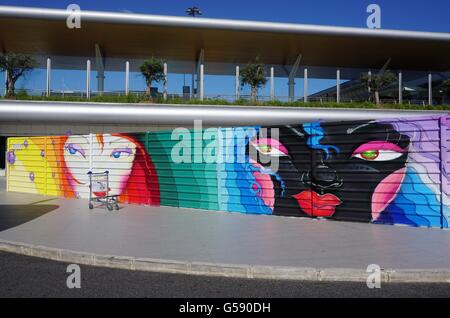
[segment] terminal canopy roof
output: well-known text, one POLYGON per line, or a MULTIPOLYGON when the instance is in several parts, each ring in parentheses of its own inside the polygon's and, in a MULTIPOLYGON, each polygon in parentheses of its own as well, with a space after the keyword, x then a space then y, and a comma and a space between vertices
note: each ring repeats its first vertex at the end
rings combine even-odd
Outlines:
POLYGON ((108 70, 123 70, 123 59, 138 60, 152 56, 156 56, 172 61, 177 61, 169 71, 181 73, 194 70, 199 53, 203 48, 205 64, 211 63, 215 67, 207 67, 206 72, 218 74, 234 74, 234 68, 229 64, 244 64, 258 56, 266 65, 274 65, 288 73, 286 66, 290 67, 295 61, 298 55, 302 54, 301 65, 340 68, 375 69, 380 68, 390 59, 389 69, 424 71, 450 71, 450 33, 440 33, 353 28, 264 22, 150 15, 125 13, 80 11, 81 29, 70 29, 65 25, 69 14, 66 10, 0 6, 0 44, 2 50, 44 56, 59 57, 60 68, 82 68, 84 64, 80 64, 80 58, 95 57, 95 45, 100 46, 108 70))

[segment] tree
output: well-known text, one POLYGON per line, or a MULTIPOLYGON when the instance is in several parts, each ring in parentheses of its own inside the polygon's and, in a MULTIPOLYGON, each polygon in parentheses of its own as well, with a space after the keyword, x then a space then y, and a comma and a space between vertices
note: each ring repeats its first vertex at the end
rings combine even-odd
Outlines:
POLYGON ((251 102, 256 104, 257 94, 257 90, 266 84, 267 80, 265 76, 265 71, 264 64, 259 61, 259 56, 253 61, 249 62, 242 70, 240 75, 241 81, 241 86, 249 85, 251 88, 251 102))
POLYGON ((391 71, 387 70, 378 74, 361 74, 361 81, 365 86, 373 95, 377 105, 381 104, 380 103, 380 91, 388 86, 392 83, 398 79, 396 77, 391 71))
POLYGON ((19 78, 23 76, 28 72, 32 70, 37 64, 33 57, 21 54, 7 53, 0 55, 0 71, 7 72, 6 91, 6 98, 11 98, 15 96, 15 84, 19 78))
POLYGON ((443 81, 443 83, 442 83, 440 88, 444 94, 445 95, 450 95, 450 79, 446 79, 448 80, 443 81))
POLYGON ((153 82, 157 83, 161 81, 165 81, 166 77, 164 73, 164 62, 160 59, 153 57, 149 59, 145 60, 141 66, 140 65, 140 70, 146 82, 146 94, 151 101, 151 86, 153 82))
POLYGON ((442 98, 442 103, 447 103, 447 99, 450 95, 450 79, 448 79, 443 81, 440 87, 440 91, 442 91, 443 99, 442 98))

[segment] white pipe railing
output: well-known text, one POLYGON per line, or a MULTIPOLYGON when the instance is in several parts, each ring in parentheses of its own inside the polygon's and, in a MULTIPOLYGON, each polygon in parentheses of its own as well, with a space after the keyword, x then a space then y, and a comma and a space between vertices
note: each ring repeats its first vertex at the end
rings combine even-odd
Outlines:
POLYGON ((202 120, 204 124, 231 125, 241 125, 262 124, 266 125, 289 124, 295 124, 317 120, 341 121, 350 120, 371 120, 398 117, 410 117, 428 115, 446 115, 449 111, 425 111, 368 109, 347 109, 304 107, 263 107, 241 106, 234 105, 230 106, 194 105, 182 104, 178 105, 160 104, 156 105, 146 104, 111 103, 61 102, 45 102, 0 100, 0 122, 19 123, 46 123, 109 124, 191 124, 196 120, 202 120))

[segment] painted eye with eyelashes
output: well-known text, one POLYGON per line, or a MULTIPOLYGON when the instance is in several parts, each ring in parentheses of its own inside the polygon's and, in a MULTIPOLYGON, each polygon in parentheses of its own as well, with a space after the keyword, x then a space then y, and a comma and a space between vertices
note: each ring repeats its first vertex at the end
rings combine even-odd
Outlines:
POLYGON ((71 155, 75 155, 79 154, 80 155, 84 158, 85 158, 85 152, 83 148, 79 145, 70 143, 65 147, 67 152, 71 155))
POLYGON ((116 159, 118 159, 124 156, 128 156, 132 155, 132 151, 131 149, 127 147, 128 148, 117 148, 112 151, 110 156, 116 159))
POLYGON ((402 156, 406 151, 394 143, 382 141, 372 141, 364 144, 358 147, 352 154, 352 158, 356 158, 368 161, 389 161, 394 160, 402 156))
POLYGON ((251 145, 256 148, 259 153, 270 156, 275 157, 280 157, 289 156, 289 155, 288 151, 284 145, 277 140, 269 138, 261 138, 263 139, 258 139, 251 141, 251 145))

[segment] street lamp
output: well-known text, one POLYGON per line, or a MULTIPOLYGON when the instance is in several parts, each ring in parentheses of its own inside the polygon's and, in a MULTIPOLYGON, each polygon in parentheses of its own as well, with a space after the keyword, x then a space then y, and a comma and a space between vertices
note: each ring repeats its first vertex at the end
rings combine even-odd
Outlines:
POLYGON ((198 7, 194 6, 195 7, 190 7, 186 10, 186 14, 190 16, 195 17, 197 15, 202 15, 202 13, 200 9, 198 7))

